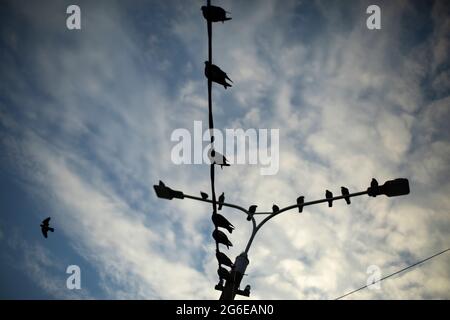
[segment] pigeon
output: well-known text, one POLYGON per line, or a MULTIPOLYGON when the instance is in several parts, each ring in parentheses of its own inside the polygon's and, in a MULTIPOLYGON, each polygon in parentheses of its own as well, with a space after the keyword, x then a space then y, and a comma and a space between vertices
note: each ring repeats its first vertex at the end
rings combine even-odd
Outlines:
POLYGON ((274 213, 278 213, 280 210, 278 206, 274 204, 272 208, 273 212, 274 213))
POLYGON ((227 159, 221 154, 213 149, 212 148, 208 154, 208 156, 212 164, 220 165, 221 169, 223 169, 223 166, 230 166, 227 159))
POLYGON ((376 197, 379 193, 379 186, 378 182, 374 177, 371 182, 371 184, 369 188, 367 189, 368 193, 369 196, 376 197))
POLYGON ((213 6, 209 5, 211 6, 203 6, 201 7, 202 13, 205 19, 212 22, 221 22, 223 23, 224 21, 231 20, 231 17, 227 17, 226 14, 229 13, 222 8, 217 6, 213 6))
POLYGON ((302 213, 303 209, 304 200, 304 196, 301 196, 297 198, 297 202, 299 213, 302 213))
POLYGON ((248 210, 248 214, 247 219, 248 221, 252 221, 251 220, 253 216, 256 211, 257 205, 251 205, 248 210))
POLYGON ((205 200, 208 198, 208 194, 204 193, 205 192, 200 192, 202 199, 205 200))
POLYGON ((219 263, 219 264, 224 265, 229 267, 233 267, 233 264, 231 260, 223 253, 218 250, 216 250, 216 257, 219 263))
POLYGON ((219 230, 214 230, 212 234, 212 235, 216 242, 220 244, 224 244, 229 249, 230 246, 234 246, 232 244, 224 233, 219 230))
POLYGON ((371 187, 373 188, 377 188, 379 186, 378 182, 374 177, 371 182, 371 187))
POLYGON ((222 192, 223 193, 219 196, 218 203, 218 210, 221 210, 225 199, 224 193, 222 192))
POLYGON ((229 233, 232 233, 234 226, 223 216, 217 213, 216 213, 212 215, 212 220, 215 226, 217 227, 221 227, 227 229, 229 233))
POLYGON ((41 225, 40 225, 42 233, 45 238, 47 238, 48 234, 48 231, 54 232, 54 228, 49 227, 49 222, 51 218, 49 217, 42 221, 41 225))
POLYGON ((215 65, 210 63, 209 61, 205 61, 205 76, 210 80, 224 86, 226 90, 228 86, 229 87, 233 86, 226 81, 227 79, 232 82, 233 82, 224 71, 222 71, 219 67, 215 65))
MULTIPOLYGON (((333 198, 333 195, 331 191, 327 190, 326 191, 326 198, 328 199, 333 198)), ((328 206, 331 207, 332 207, 333 203, 332 205, 333 200, 328 200, 328 206)))
POLYGON ((345 187, 342 186, 341 188, 341 192, 344 197, 345 200, 348 205, 352 204, 351 203, 349 195, 348 197, 349 194, 349 190, 345 187))
POLYGON ((222 280, 223 279, 228 281, 230 278, 230 272, 226 269, 222 267, 219 267, 218 272, 217 270, 220 279, 222 280))

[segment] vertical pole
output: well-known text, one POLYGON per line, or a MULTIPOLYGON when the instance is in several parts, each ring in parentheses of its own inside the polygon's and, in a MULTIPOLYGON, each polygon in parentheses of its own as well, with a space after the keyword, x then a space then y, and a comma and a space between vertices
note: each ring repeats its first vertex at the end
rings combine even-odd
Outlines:
MULTIPOLYGON (((211 139, 211 143, 210 147, 213 148, 214 146, 214 138, 213 132, 214 126, 213 120, 212 105, 212 81, 208 78, 208 103, 209 125, 210 135, 211 139)), ((215 189, 215 169, 214 164, 211 164, 210 167, 211 191, 212 195, 212 203, 213 215, 217 213, 217 209, 215 189)), ((207 21, 208 45, 208 60, 212 65, 212 22, 208 20, 207 21)), ((207 0, 207 5, 209 8, 211 0, 207 0)), ((219 245, 216 241, 216 250, 219 250, 219 245)))
POLYGON ((244 275, 249 262, 246 252, 244 252, 237 256, 235 261, 234 266, 231 272, 230 279, 227 281, 220 297, 220 300, 234 300, 238 289, 239 289, 241 281, 244 275))

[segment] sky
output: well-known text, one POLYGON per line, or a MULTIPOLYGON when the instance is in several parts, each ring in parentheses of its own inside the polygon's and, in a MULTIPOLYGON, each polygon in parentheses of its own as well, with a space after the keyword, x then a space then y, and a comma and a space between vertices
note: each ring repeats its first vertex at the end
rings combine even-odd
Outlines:
MULTIPOLYGON (((199 10, 205 1, 76 1, 81 10, 81 30, 66 29, 66 9, 73 1, 0 1, 0 299, 217 299, 221 293, 213 289, 218 280, 210 205, 186 199, 169 201, 157 198, 152 187, 161 180, 171 187, 189 194, 210 193, 209 168, 207 164, 173 164, 171 133, 179 127, 193 131, 194 121, 202 121, 205 129, 208 121, 207 88, 203 70, 207 54, 206 24, 199 10), (79 265, 81 272, 81 289, 69 290, 66 286, 68 265, 79 265), (43 239, 39 223, 49 215, 55 232, 43 239)), ((211 1, 231 11, 232 21, 213 25, 213 59, 233 80, 233 88, 212 87, 215 128, 279 129, 279 169, 276 175, 260 175, 261 165, 235 165, 216 171, 216 193, 225 192, 226 201, 269 211, 274 203, 281 207, 294 204, 299 194, 310 200, 324 198, 326 188, 338 196, 343 185, 353 192, 365 190, 373 177, 380 182, 399 177, 409 178, 411 193, 401 198, 357 196, 349 207, 344 201, 307 207, 300 215, 295 209, 280 215, 260 229, 249 252, 250 262, 241 286, 252 285, 251 297, 237 299, 333 299, 367 283, 369 266, 376 266, 383 276, 450 247, 450 57, 450 3, 446 1, 290 1, 211 1), (374 3, 381 8, 381 30, 368 30, 366 8, 374 3)), ((450 254, 438 257, 419 267, 381 283, 379 289, 364 290, 347 297, 351 299, 450 299, 450 254)), ((243 214, 227 208, 220 212, 237 227, 229 237, 234 245, 225 253, 233 258, 243 251, 251 233, 251 225, 243 214)))

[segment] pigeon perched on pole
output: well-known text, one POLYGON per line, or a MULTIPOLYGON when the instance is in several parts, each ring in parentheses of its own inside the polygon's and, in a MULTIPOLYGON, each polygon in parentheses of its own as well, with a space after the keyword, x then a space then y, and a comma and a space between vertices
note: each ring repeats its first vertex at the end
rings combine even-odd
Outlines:
POLYGON ((227 229, 229 233, 232 233, 234 226, 223 216, 217 213, 216 213, 212 215, 212 220, 215 226, 217 227, 221 227, 227 229))
POLYGON ((224 155, 221 154, 213 149, 211 149, 208 153, 209 160, 211 161, 211 165, 212 164, 220 165, 221 169, 223 169, 223 166, 230 166, 230 165, 224 155))
POLYGON ((214 230, 212 234, 212 235, 214 239, 217 243, 225 245, 229 249, 230 246, 234 246, 232 244, 227 237, 222 231, 218 230, 214 230))
POLYGON ((230 278, 230 272, 226 269, 222 267, 219 267, 218 272, 217 270, 220 279, 222 280, 223 279, 228 281, 230 278))
POLYGON ((229 267, 233 267, 233 264, 230 258, 223 253, 218 250, 216 250, 216 257, 219 263, 219 264, 224 265, 229 267))
MULTIPOLYGON (((327 190, 326 191, 326 198, 329 199, 333 198, 333 195, 331 191, 327 190)), ((331 207, 332 207, 333 200, 328 200, 328 206, 331 207)))
POLYGON ((209 5, 211 6, 203 6, 201 7, 202 13, 204 17, 207 21, 214 22, 222 22, 226 21, 231 20, 231 17, 227 17, 226 14, 229 13, 222 8, 217 6, 213 6, 209 5))
POLYGON ((218 202, 218 210, 221 210, 224 202, 225 201, 225 197, 223 191, 222 193, 219 197, 218 202))
POLYGON ((222 71, 219 67, 215 65, 210 63, 209 61, 205 61, 205 76, 210 80, 224 86, 226 90, 228 86, 229 87, 233 86, 226 81, 227 79, 232 82, 233 82, 224 71, 222 71))
POLYGON ((341 192, 344 197, 345 200, 348 205, 352 204, 351 203, 349 195, 349 190, 345 187, 341 187, 341 192))
POLYGON ((40 225, 43 236, 46 238, 48 237, 48 231, 54 232, 54 228, 49 227, 49 222, 51 218, 49 217, 42 221, 41 225, 40 225))

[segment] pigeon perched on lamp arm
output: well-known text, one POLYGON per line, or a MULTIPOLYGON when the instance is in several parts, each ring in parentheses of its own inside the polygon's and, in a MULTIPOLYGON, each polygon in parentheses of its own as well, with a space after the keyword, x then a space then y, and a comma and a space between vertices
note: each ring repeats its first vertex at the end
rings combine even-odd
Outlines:
MULTIPOLYGON (((331 191, 327 190, 326 191, 326 198, 329 199, 333 198, 333 195, 331 191)), ((328 200, 328 206, 331 207, 332 207, 333 200, 328 200)))

